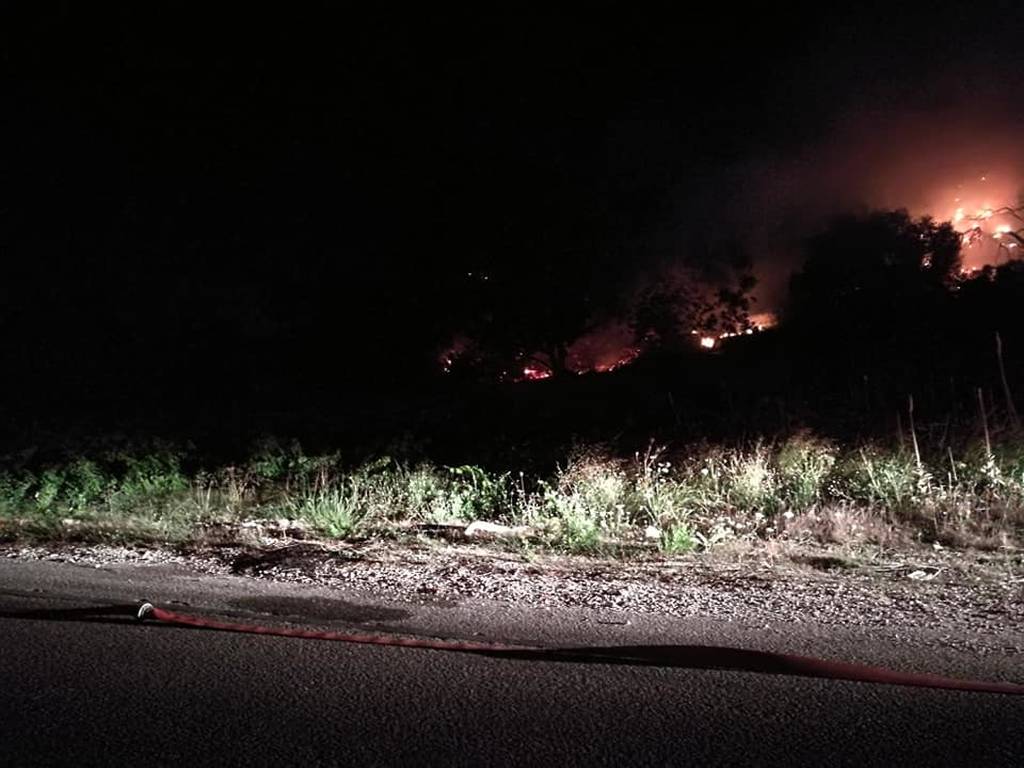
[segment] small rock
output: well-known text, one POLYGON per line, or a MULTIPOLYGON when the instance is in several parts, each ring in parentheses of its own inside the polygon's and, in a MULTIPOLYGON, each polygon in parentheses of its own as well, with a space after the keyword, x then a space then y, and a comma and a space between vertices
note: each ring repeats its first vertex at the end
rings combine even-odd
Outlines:
POLYGON ((661 537, 661 530, 657 526, 651 525, 644 530, 644 539, 650 541, 659 541, 661 537))

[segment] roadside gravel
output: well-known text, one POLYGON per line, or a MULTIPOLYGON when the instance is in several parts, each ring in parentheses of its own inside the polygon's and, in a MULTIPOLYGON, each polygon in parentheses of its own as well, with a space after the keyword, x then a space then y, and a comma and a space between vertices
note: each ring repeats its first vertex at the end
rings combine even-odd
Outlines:
POLYGON ((437 542, 366 542, 354 545, 278 540, 259 546, 224 546, 181 549, 62 544, 0 545, 0 556, 17 559, 54 560, 100 568, 111 565, 173 565, 194 573, 238 576, 360 591, 380 598, 446 606, 473 599, 544 609, 589 608, 628 621, 629 614, 652 614, 678 618, 697 617, 749 626, 802 624, 857 630, 894 639, 912 630, 916 641, 975 653, 1024 654, 1024 569, 1018 557, 926 550, 875 555, 871 560, 836 558, 835 553, 793 548, 776 557, 754 549, 741 558, 694 556, 675 559, 616 560, 548 555, 531 556, 480 547, 437 542))
POLYGON ((783 557, 750 556, 740 560, 704 556, 629 561, 547 555, 530 557, 485 548, 434 543, 404 544, 373 542, 349 546, 279 541, 263 547, 222 546, 191 550, 63 544, 0 547, 0 557, 55 560, 99 567, 116 564, 177 565, 194 572, 357 590, 386 599, 443 604, 473 599, 544 608, 579 607, 623 613, 648 613, 679 617, 697 616, 752 626, 784 623, 860 629, 897 638, 900 631, 914 630, 938 644, 977 652, 1024 653, 1024 567, 1014 558, 929 551, 894 553, 872 562, 854 561, 814 552, 790 551, 783 557))

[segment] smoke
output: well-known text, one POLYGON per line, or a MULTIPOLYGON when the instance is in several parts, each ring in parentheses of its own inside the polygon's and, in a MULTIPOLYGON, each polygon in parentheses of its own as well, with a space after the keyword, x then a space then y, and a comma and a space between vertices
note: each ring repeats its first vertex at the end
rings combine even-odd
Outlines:
MULTIPOLYGON (((957 229, 965 232, 980 211, 1019 204, 1024 188, 1024 142, 1016 120, 995 100, 974 98, 933 108, 885 108, 848 110, 833 121, 833 127, 814 143, 751 157, 705 179, 703 188, 684 190, 675 215, 682 233, 711 222, 716 237, 743 242, 753 259, 753 271, 759 283, 754 291, 754 325, 770 326, 784 306, 792 273, 799 268, 803 240, 825 227, 836 215, 880 209, 906 209, 915 217, 930 216, 939 221, 954 221, 957 229)), ((634 345, 625 323, 610 323, 576 342, 572 352, 577 369, 604 369, 634 354, 634 345)), ((964 248, 964 266, 969 269, 1006 260, 1010 253, 989 236, 964 248)), ((628 291, 634 298, 645 285, 665 278, 664 268, 645 272, 628 291)), ((682 235, 666 249, 678 260, 686 250, 682 235)), ((1011 220, 996 216, 984 223, 986 233, 1011 220)))
MULTIPOLYGON (((801 31, 791 53, 746 86, 729 90, 725 101, 690 99, 680 106, 668 88, 648 111, 633 109, 609 130, 610 175, 632 203, 623 219, 636 222, 635 251, 655 254, 647 259, 629 255, 640 267, 632 284, 621 286, 624 305, 633 302, 643 286, 660 281, 673 264, 694 256, 693 242, 743 242, 752 259, 757 282, 753 311, 764 326, 785 306, 791 274, 799 268, 803 243, 838 215, 880 209, 906 209, 913 215, 953 222, 963 232, 980 211, 1018 204, 1024 184, 1024 154, 1019 107, 1024 101, 1024 55, 1016 40, 1000 31, 1019 28, 1020 6, 1006 5, 994 13, 971 3, 933 18, 895 4, 856 4, 848 10, 828 13, 801 31)), ((612 324, 577 342, 578 357, 595 367, 607 364, 632 345, 623 323, 612 324)), ((963 249, 965 266, 971 268, 1008 258, 992 237, 982 237, 963 249)), ((995 216, 984 224, 986 233, 1007 222, 995 216)))
MULTIPOLYGON (((754 291, 754 326, 770 326, 785 304, 791 275, 799 268, 803 242, 838 215, 880 209, 907 209, 914 217, 930 216, 939 221, 952 221, 963 232, 980 211, 1020 204, 1024 190, 1024 143, 1014 105, 1022 101, 990 83, 982 90, 951 86, 948 76, 933 83, 923 98, 901 101, 883 88, 829 111, 829 121, 799 139, 800 143, 757 144, 731 163, 713 168, 702 166, 675 185, 667 225, 655 230, 646 220, 636 241, 658 255, 621 287, 623 307, 633 306, 645 287, 665 281, 672 269, 693 255, 693 241, 741 242, 750 254, 758 284, 754 291)), ((627 321, 611 319, 573 344, 569 361, 575 370, 607 370, 629 361, 638 350, 627 321)), ((973 268, 1007 259, 1010 252, 999 248, 999 242, 987 236, 964 248, 964 267, 973 268)), ((984 223, 987 234, 1010 220, 996 216, 984 223)), ((663 135, 656 144, 672 156, 672 139, 663 135)))
MULTIPOLYGON (((800 242, 838 214, 875 209, 906 208, 911 214, 949 221, 962 217, 956 225, 962 232, 970 223, 968 218, 983 210, 1018 204, 1024 185, 1024 145, 1017 122, 998 105, 974 103, 964 106, 929 110, 863 111, 843 115, 824 139, 809 146, 749 162, 727 171, 727 182, 741 191, 729 226, 746 229, 759 279, 758 300, 761 308, 774 309, 783 304, 790 275, 799 266, 800 242)), ((990 238, 965 250, 965 266, 975 267, 1007 257, 990 238)))

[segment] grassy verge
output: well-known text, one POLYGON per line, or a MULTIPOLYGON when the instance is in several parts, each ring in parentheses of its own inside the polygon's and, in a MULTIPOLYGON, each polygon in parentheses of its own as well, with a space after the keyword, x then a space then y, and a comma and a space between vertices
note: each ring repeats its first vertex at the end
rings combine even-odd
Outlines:
POLYGON ((885 545, 909 540, 992 549, 1020 547, 1024 535, 1024 444, 967 449, 918 461, 913 454, 876 445, 841 447, 805 433, 786 440, 735 447, 700 445, 672 451, 656 447, 624 459, 593 448, 578 449, 547 477, 530 477, 518 472, 493 472, 477 466, 441 467, 426 463, 411 465, 382 458, 351 467, 334 455, 308 456, 296 445, 265 444, 242 464, 211 469, 189 465, 187 452, 168 446, 103 452, 56 461, 41 461, 29 453, 7 459, 0 475, 0 536, 182 542, 212 525, 270 519, 327 538, 386 536, 420 526, 464 526, 479 520, 513 528, 511 535, 545 549, 584 553, 606 553, 636 545, 672 554, 711 550, 727 542, 801 538, 831 544, 861 542, 885 545))

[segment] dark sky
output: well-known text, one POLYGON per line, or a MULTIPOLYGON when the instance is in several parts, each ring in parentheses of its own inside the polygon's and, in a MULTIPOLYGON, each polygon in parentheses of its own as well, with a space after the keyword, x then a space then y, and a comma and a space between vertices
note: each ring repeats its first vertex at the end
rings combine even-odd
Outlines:
MULTIPOLYGON (((292 218, 359 230, 384 221, 391 233, 405 233, 404 220, 437 228, 423 238, 443 237, 447 248, 465 251, 554 220, 595 219, 624 242, 648 241, 655 230, 691 226, 685 207, 699 218, 742 197, 734 169, 787 162, 874 115, 988 110, 1001 103, 1016 111, 1021 89, 1021 12, 1010 2, 993 11, 962 3, 949 12, 934 3, 926 13, 891 3, 859 4, 856 11, 722 8, 719 15, 615 12, 554 16, 516 12, 470 16, 380 14, 372 19, 309 9, 256 18, 243 14, 213 18, 183 3, 155 10, 112 13, 60 10, 7 24, 20 153, 34 190, 46 197, 86 197, 112 217, 127 204, 149 218, 166 198, 186 199, 207 221, 173 222, 172 229, 270 229, 289 239, 296 233, 292 218), (235 221, 220 208, 234 200, 265 215, 235 221)), ((851 140, 875 141, 870 124, 851 140)))
MULTIPOLYGON (((726 232, 748 240, 758 266, 765 306, 781 302, 797 241, 831 212, 858 204, 928 206, 925 188, 994 164, 1010 186, 1024 176, 1018 164, 1024 25, 1019 3, 988 6, 858 3, 855 10, 718 7, 682 10, 676 3, 640 12, 628 4, 575 14, 487 10, 466 16, 433 10, 360 15, 315 4, 262 16, 251 10, 212 14, 206 5, 176 3, 100 11, 69 3, 5 13, 3 59, 8 78, 5 121, 9 128, 3 259, 21 302, 69 308, 51 323, 92 314, 100 338, 156 312, 167 334, 193 323, 190 306, 226 306, 216 328, 283 339, 329 325, 340 346, 379 345, 412 316, 424 340, 444 322, 443 300, 455 275, 516 265, 527 271, 570 252, 598 266, 611 284, 629 286, 637 274, 679 257, 695 233, 726 232)), ((25 307, 7 315, 29 322, 25 307)))

